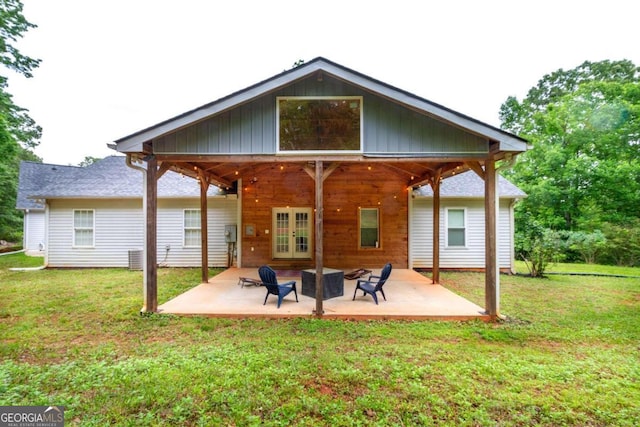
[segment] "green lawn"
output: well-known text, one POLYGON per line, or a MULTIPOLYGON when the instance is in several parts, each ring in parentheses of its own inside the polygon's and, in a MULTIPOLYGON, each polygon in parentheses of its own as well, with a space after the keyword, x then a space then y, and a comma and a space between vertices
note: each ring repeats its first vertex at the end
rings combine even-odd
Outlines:
MULTIPOLYGON (((503 323, 375 321, 357 322, 309 319, 281 320, 237 320, 159 315, 140 316, 142 273, 119 269, 10 272, 7 267, 24 265, 24 255, 0 256, 0 362, 0 405, 64 405, 67 425, 186 425, 411 426, 420 425, 485 426, 560 425, 583 426, 640 426, 640 279, 558 275, 543 279, 501 275, 501 311, 508 317, 503 323)), ((159 274, 159 301, 163 302, 197 284, 201 273, 196 269, 160 269, 159 274)), ((443 273, 442 280, 447 287, 484 306, 483 274, 443 273)))

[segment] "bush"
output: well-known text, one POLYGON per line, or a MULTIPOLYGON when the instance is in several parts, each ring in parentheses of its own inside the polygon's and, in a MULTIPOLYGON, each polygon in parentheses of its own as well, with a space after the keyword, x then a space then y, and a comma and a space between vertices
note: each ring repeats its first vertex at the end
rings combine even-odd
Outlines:
POLYGON ((515 247, 517 255, 524 261, 532 277, 543 277, 546 269, 549 264, 553 262, 559 262, 563 260, 564 252, 562 249, 565 245, 559 232, 542 227, 537 221, 533 221, 523 230, 516 232, 515 239, 515 247))
POLYGON ((603 227, 603 232, 607 239, 598 262, 606 264, 614 264, 620 266, 640 266, 640 220, 636 220, 626 225, 606 224, 603 227))

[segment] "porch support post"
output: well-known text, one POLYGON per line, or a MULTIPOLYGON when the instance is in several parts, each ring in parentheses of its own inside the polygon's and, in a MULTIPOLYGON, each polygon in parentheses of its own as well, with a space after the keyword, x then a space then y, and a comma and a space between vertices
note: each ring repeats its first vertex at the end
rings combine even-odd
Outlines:
POLYGON ((485 308, 487 313, 492 319, 496 319, 499 315, 499 287, 498 264, 497 237, 497 228, 496 224, 497 214, 497 192, 496 188, 497 176, 495 160, 491 158, 485 162, 485 308))
POLYGON ((157 312, 158 307, 157 298, 157 170, 158 172, 156 156, 152 154, 147 157, 146 188, 146 244, 144 298, 144 305, 141 312, 157 312))
POLYGON ((316 301, 315 316, 319 318, 323 317, 323 228, 323 162, 319 160, 315 162, 315 191, 316 195, 315 206, 315 249, 316 293, 315 297, 316 301))
POLYGON ((438 284, 440 279, 439 260, 440 236, 440 183, 441 185, 440 176, 440 172, 438 171, 431 184, 433 192, 433 243, 432 254, 433 252, 432 261, 432 284, 438 284))
POLYGON ((208 266, 208 211, 207 194, 209 183, 204 174, 199 171, 198 176, 198 180, 200 184, 200 202, 201 224, 201 258, 202 282, 207 283, 209 279, 208 266))

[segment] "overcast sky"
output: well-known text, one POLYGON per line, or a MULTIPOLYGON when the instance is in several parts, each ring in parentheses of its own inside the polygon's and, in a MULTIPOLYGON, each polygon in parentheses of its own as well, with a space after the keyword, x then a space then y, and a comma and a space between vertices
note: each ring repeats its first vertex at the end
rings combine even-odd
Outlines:
POLYGON ((257 83, 292 67, 299 58, 308 61, 319 56, 497 127, 499 107, 510 94, 520 99, 545 75, 560 68, 571 69, 586 61, 629 59, 640 66, 640 36, 638 24, 640 6, 633 0, 503 0, 390 1, 362 0, 280 1, 130 0, 23 0, 25 18, 39 27, 29 31, 17 45, 22 53, 43 61, 30 80, 3 70, 9 77, 9 90, 16 104, 27 109, 44 131, 37 153, 46 163, 77 164, 87 156, 102 157, 116 153, 106 147, 108 143, 257 83))

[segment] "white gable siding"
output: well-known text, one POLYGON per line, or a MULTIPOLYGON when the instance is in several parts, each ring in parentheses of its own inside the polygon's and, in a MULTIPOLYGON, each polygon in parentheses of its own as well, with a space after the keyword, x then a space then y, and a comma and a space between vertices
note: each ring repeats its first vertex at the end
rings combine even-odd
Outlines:
MULTIPOLYGON (((121 200, 103 200, 94 199, 90 200, 50 200, 48 243, 48 267, 128 267, 130 250, 141 249, 144 245, 144 222, 141 199, 121 200), (73 213, 74 209, 92 209, 95 213, 95 245, 91 248, 73 248, 73 213)), ((183 235, 182 222, 182 213, 185 208, 199 209, 199 201, 195 199, 166 200, 160 199, 158 210, 158 262, 164 265, 174 267, 200 266, 201 261, 200 248, 184 248, 182 244, 183 235), (166 245, 171 245, 165 260, 166 245)), ((227 266, 227 248, 224 238, 224 225, 236 223, 236 200, 220 199, 209 199, 209 266, 227 266)))
POLYGON ((46 216, 44 210, 30 210, 25 212, 23 226, 23 248, 29 252, 36 252, 41 250, 41 245, 46 246, 45 229, 45 220, 46 216))
MULTIPOLYGON (((479 199, 441 199, 440 226, 440 268, 483 269, 485 266, 485 237, 484 214, 484 201, 479 199), (466 247, 446 247, 446 208, 466 208, 466 247)), ((432 268, 433 254, 432 246, 433 242, 433 202, 431 198, 413 198, 411 233, 411 268, 432 268)), ((510 215, 510 200, 504 199, 500 201, 499 216, 499 268, 511 268, 511 259, 512 235, 510 215)))

